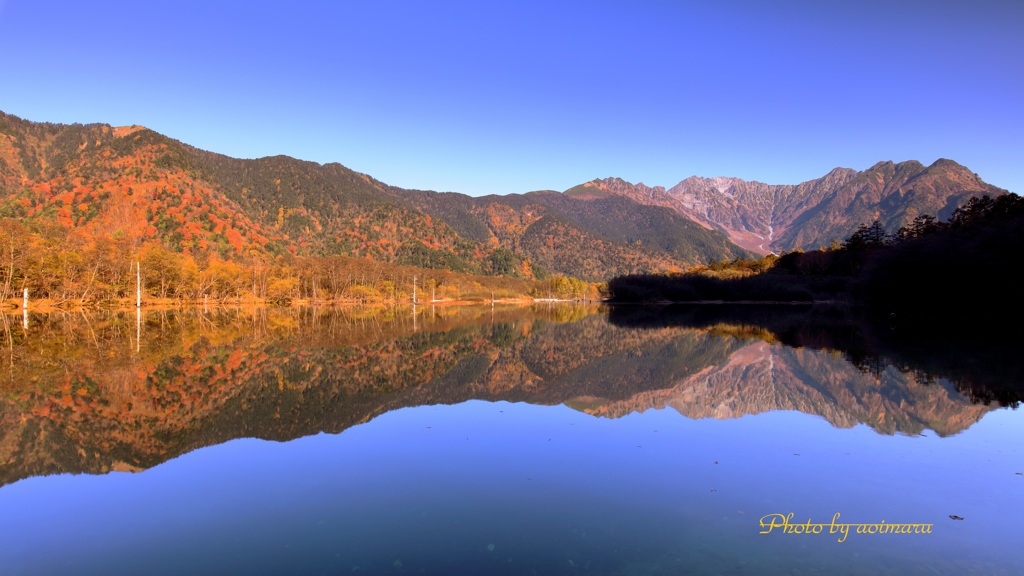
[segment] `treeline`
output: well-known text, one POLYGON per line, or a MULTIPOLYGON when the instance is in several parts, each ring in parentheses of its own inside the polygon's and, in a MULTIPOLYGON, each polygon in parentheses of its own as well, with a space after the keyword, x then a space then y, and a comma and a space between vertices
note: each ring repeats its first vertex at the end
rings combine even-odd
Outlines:
POLYGON ((522 298, 597 299, 599 286, 568 277, 552 276, 539 281, 505 276, 483 276, 341 256, 299 256, 292 254, 271 255, 254 251, 229 260, 211 252, 178 252, 156 239, 141 240, 136 236, 83 234, 56 224, 0 218, 0 302, 19 303, 25 288, 33 301, 43 300, 55 307, 103 306, 135 301, 137 279, 141 280, 144 301, 174 303, 204 301, 239 302, 253 299, 282 304, 298 300, 328 302, 379 303, 411 301, 415 290, 416 301, 480 300, 522 298))
POLYGON ((847 249, 866 253, 851 289, 853 299, 875 314, 892 315, 902 323, 901 316, 916 320, 930 319, 960 323, 1004 323, 1024 317, 1024 306, 1016 293, 1020 276, 1015 266, 1024 254, 1024 199, 1014 193, 995 197, 974 197, 954 212, 949 222, 943 223, 926 216, 916 219, 913 226, 899 231, 896 235, 881 237, 874 229, 874 224, 857 231, 847 243, 847 249))
POLYGON ((741 338, 757 338, 773 344, 778 342, 790 347, 841 352, 849 362, 861 370, 879 376, 890 369, 913 376, 917 381, 938 384, 942 379, 950 382, 973 402, 1017 407, 1024 399, 1024 363, 1013 350, 1015 344, 994 331, 964 330, 953 321, 941 326, 929 323, 905 323, 895 326, 889 317, 878 318, 852 313, 848 307, 832 306, 783 306, 761 305, 739 306, 708 306, 680 304, 668 306, 616 306, 609 309, 609 321, 614 325, 635 328, 689 327, 716 333, 732 333, 741 338))
POLYGON ((1018 232, 1024 224, 1024 199, 1011 193, 993 198, 986 196, 972 198, 954 212, 947 223, 926 214, 890 235, 878 221, 862 226, 844 242, 827 249, 806 252, 798 251, 754 261, 737 260, 675 275, 635 275, 614 278, 607 284, 611 300, 620 302, 769 301, 791 302, 834 301, 853 303, 874 314, 898 317, 978 321, 1021 316, 1020 299, 1013 294, 1016 274, 1014 266, 1024 252, 1024 237, 1018 232))

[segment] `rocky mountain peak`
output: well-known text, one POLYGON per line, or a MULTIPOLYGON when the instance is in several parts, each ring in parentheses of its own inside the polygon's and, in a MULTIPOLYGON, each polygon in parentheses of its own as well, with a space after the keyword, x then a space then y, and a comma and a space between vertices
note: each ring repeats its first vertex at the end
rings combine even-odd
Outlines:
POLYGON ((921 213, 947 217, 955 207, 973 195, 999 195, 1006 191, 987 184, 965 167, 951 160, 940 158, 927 167, 915 160, 896 162, 889 160, 881 161, 863 171, 840 167, 834 168, 822 177, 794 185, 773 185, 730 177, 712 177, 690 176, 669 189, 630 184, 616 177, 593 182, 605 193, 626 196, 640 203, 669 207, 707 228, 724 232, 739 246, 761 253, 798 249, 814 249, 846 238, 859 226, 879 218, 889 231, 894 231, 921 213))

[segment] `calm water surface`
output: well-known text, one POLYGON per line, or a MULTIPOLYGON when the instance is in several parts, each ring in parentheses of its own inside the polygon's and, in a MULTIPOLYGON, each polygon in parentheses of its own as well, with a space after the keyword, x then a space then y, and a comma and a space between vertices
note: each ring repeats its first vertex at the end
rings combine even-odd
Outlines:
POLYGON ((0 389, 0 574, 838 574, 1023 574, 1024 418, 1019 410, 973 402, 947 379, 875 363, 865 370, 834 349, 787 346, 762 329, 746 325, 626 327, 591 308, 481 309, 433 310, 300 310, 185 312, 94 316, 33 316, 26 330, 19 317, 7 319, 0 389), (829 534, 829 524, 838 512, 840 522, 925 524, 928 534, 829 534), (793 513, 793 523, 825 523, 823 534, 762 533, 765 516, 793 513))

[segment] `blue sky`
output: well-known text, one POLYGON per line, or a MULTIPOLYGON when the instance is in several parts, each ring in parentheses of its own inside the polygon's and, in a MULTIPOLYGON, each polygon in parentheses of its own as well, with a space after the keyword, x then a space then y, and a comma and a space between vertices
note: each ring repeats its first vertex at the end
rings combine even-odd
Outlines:
POLYGON ((139 124, 201 148, 245 158, 282 154, 323 163, 337 162, 396 186, 480 194, 568 188, 593 178, 613 176, 667 187, 690 175, 738 177, 772 183, 796 183, 820 176, 838 165, 863 170, 878 161, 955 159, 997 186, 1024 193, 1024 3, 1004 1, 807 2, 803 1, 520 1, 228 2, 213 0, 164 2, 0 0, 0 110, 34 121, 139 124))

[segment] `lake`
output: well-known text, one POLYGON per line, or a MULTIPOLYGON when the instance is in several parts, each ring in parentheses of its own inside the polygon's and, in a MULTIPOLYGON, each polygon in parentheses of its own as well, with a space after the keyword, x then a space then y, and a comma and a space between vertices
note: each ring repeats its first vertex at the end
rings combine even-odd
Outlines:
POLYGON ((0 348, 0 575, 236 574, 494 574, 498 575, 851 574, 1024 574, 1019 542, 1024 534, 1024 418, 1004 392, 988 394, 994 380, 1018 374, 1020 360, 1003 354, 1007 368, 988 358, 977 375, 961 370, 977 356, 917 362, 913 346, 904 355, 845 337, 861 330, 808 320, 802 310, 762 311, 755 314, 615 310, 579 305, 536 306, 142 311, 3 316, 0 348))

